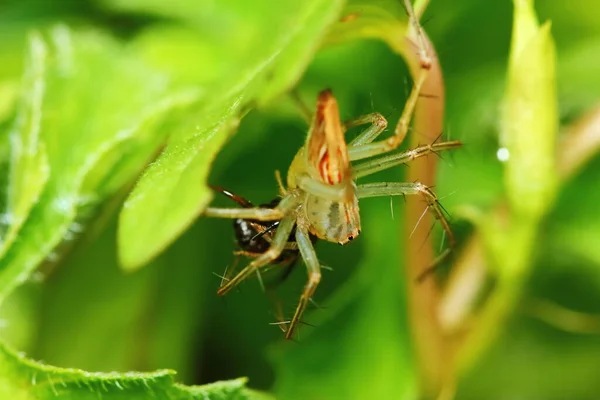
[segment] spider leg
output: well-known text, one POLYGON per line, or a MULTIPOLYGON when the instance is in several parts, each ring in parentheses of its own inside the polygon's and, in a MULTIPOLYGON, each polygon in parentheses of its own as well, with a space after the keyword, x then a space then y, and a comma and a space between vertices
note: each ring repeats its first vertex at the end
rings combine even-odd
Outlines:
POLYGON ((275 170, 275 178, 279 188, 279 192, 281 196, 284 196, 287 192, 283 183, 283 182, 280 171, 279 170, 275 170))
POLYGON ((423 145, 408 151, 393 154, 360 163, 360 164, 353 166, 353 176, 355 179, 369 175, 399 165, 408 163, 413 160, 432 153, 435 154, 440 151, 450 150, 461 147, 462 143, 459 141, 449 141, 445 142, 435 143, 428 145, 423 145))
POLYGON ((427 77, 429 66, 425 69, 422 69, 422 72, 418 75, 402 113, 393 135, 387 139, 370 143, 360 144, 356 144, 348 148, 349 157, 351 161, 355 161, 380 155, 394 150, 399 147, 406 137, 411 119, 422 87, 427 77))
POLYGON ((272 221, 282 219, 287 213, 290 210, 297 205, 297 200, 295 196, 291 195, 286 195, 275 208, 263 208, 259 207, 245 208, 214 208, 210 207, 205 210, 205 216, 236 219, 236 218, 257 220, 262 221, 272 221))
POLYGON ((291 321, 285 335, 286 339, 292 339, 295 330, 301 322, 301 318, 321 279, 320 265, 314 248, 311 242, 308 232, 305 230, 297 227, 296 234, 296 239, 300 252, 308 270, 308 280, 304 288, 298 305, 291 321))
POLYGON ((297 176, 296 183, 300 189, 314 196, 334 202, 350 202, 354 197, 354 184, 350 181, 346 181, 336 184, 327 184, 312 178, 307 174, 297 176))
MULTIPOLYGON (((344 129, 346 130, 353 127, 371 123, 371 126, 364 131, 349 143, 349 147, 370 143, 374 140, 386 129, 388 122, 381 114, 376 112, 362 116, 344 123, 344 129)), ((350 157, 352 160, 352 154, 350 153, 350 157)))
POLYGON ((421 195, 427 203, 429 209, 440 223, 443 229, 448 237, 451 248, 455 247, 456 243, 455 238, 451 230, 447 219, 444 214, 443 209, 434 193, 426 186, 418 182, 411 183, 401 182, 382 182, 378 183, 370 183, 357 186, 357 195, 359 199, 361 198, 387 196, 406 195, 421 195))
MULTIPOLYGON (((298 248, 297 244, 294 242, 287 242, 283 248, 285 250, 297 250, 298 248)), ((246 256, 255 257, 260 254, 262 253, 257 253, 247 252, 246 256)), ((269 243, 272 244, 273 240, 267 236, 265 236, 265 240, 269 243)))
POLYGON ((225 294, 260 268, 265 266, 276 260, 284 249, 288 241, 289 236, 292 231, 295 224, 295 220, 291 215, 283 218, 275 234, 270 248, 265 252, 256 257, 252 262, 235 276, 229 280, 222 286, 218 289, 217 294, 220 296, 225 294))
POLYGON ((431 55, 429 53, 424 35, 409 0, 404 0, 405 7, 409 16, 409 21, 417 38, 419 61, 419 65, 420 69, 414 80, 413 86, 405 105, 400 118, 393 135, 387 139, 371 143, 357 144, 349 148, 350 160, 358 160, 372 157, 389 152, 397 148, 403 141, 406 137, 413 114, 423 86, 426 80, 432 65, 431 55))

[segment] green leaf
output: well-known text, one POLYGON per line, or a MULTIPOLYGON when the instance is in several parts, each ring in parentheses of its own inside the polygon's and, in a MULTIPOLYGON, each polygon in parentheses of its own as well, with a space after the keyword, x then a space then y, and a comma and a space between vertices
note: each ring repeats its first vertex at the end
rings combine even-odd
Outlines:
MULTIPOLYGON (((180 128, 159 158, 147 169, 128 199, 121 214, 119 232, 120 257, 124 268, 131 270, 140 267, 166 248, 176 237, 182 233, 210 202, 212 194, 204 184, 208 175, 211 163, 246 109, 254 103, 265 103, 279 95, 295 83, 315 52, 326 29, 339 13, 343 1, 312 0, 303 2, 265 2, 248 7, 247 3, 233 1, 220 3, 219 7, 227 7, 228 14, 244 19, 226 21, 229 32, 244 32, 244 38, 234 35, 236 42, 217 43, 213 46, 228 48, 230 64, 225 63, 222 67, 227 73, 218 84, 210 85, 206 95, 209 100, 197 113, 200 117, 180 128)), ((183 14, 201 29, 205 10, 200 7, 183 14)), ((221 15, 213 10, 213 15, 221 15)))
MULTIPOLYGON (((87 234, 61 263, 60 270, 44 282, 41 315, 35 319, 41 325, 37 330, 37 344, 32 355, 52 364, 99 371, 151 370, 161 368, 175 369, 185 382, 193 379, 193 366, 197 363, 198 343, 202 336, 202 327, 209 323, 205 302, 208 284, 213 282, 212 273, 200 266, 210 264, 200 261, 214 250, 205 241, 210 232, 204 232, 196 226, 189 230, 162 255, 136 274, 124 274, 118 265, 116 243, 117 216, 113 215, 110 222, 100 236, 87 234)), ((13 295, 3 304, 12 305, 13 295)))
POLYGON ((174 372, 166 370, 149 373, 130 372, 126 373, 95 373, 74 369, 59 368, 38 363, 16 353, 3 344, 0 344, 0 398, 6 399, 39 400, 47 399, 80 400, 103 398, 107 400, 116 399, 130 400, 154 398, 167 400, 200 399, 229 400, 259 399, 264 396, 248 390, 244 387, 245 379, 218 382, 203 386, 188 387, 174 383, 174 372))
POLYGON ((11 133, 11 161, 7 205, 6 213, 9 225, 0 245, 0 259, 15 239, 18 232, 33 206, 38 200, 49 177, 49 172, 48 158, 44 146, 40 142, 41 116, 45 87, 44 76, 46 72, 47 54, 46 45, 38 34, 33 34, 30 40, 30 59, 24 76, 22 101, 14 128, 11 133))
POLYGON ((15 286, 27 279, 34 269, 66 238, 73 237, 81 228, 75 224, 80 207, 94 205, 134 178, 164 139, 164 132, 161 128, 166 116, 173 110, 187 107, 199 97, 195 90, 177 90, 171 86, 168 77, 145 67, 111 39, 97 32, 79 31, 74 35, 63 25, 50 30, 44 46, 40 35, 33 36, 32 54, 25 79, 20 111, 21 119, 14 134, 24 144, 23 149, 29 151, 30 156, 22 157, 18 141, 12 144, 12 183, 8 194, 9 204, 7 219, 23 221, 22 227, 17 224, 9 229, 18 230, 15 240, 6 245, 4 256, 0 261, 0 299, 4 298, 15 286), (49 174, 45 179, 42 170, 49 174))
POLYGON ((405 49, 403 40, 398 40, 405 36, 407 24, 407 16, 402 6, 402 1, 386 0, 377 0, 373 1, 357 0, 349 0, 342 14, 342 18, 335 24, 329 32, 326 41, 327 44, 335 44, 360 39, 369 38, 373 38, 382 40, 399 53, 403 53, 405 49))
MULTIPOLYGON (((135 369, 152 370, 145 362, 148 352, 148 338, 153 332, 155 314, 163 302, 149 300, 157 297, 156 289, 159 285, 157 268, 147 268, 137 274, 125 274, 117 267, 116 248, 116 222, 114 218, 100 236, 86 235, 60 265, 60 272, 45 281, 41 300, 43 305, 39 316, 40 326, 37 333, 37 342, 31 355, 53 365, 75 367, 90 371, 126 371, 135 369)), ((161 364, 159 368, 172 368, 176 365, 161 364)), ((12 304, 12 295, 4 304, 12 304)))

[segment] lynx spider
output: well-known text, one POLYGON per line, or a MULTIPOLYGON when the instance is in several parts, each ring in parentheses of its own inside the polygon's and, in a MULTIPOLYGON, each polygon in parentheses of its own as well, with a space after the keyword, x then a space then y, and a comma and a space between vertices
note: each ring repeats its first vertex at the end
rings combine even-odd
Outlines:
POLYGON ((308 270, 308 279, 292 319, 283 323, 287 326, 284 337, 291 339, 300 322, 301 318, 321 279, 321 266, 310 238, 311 234, 321 239, 346 245, 360 234, 360 220, 358 200, 366 197, 420 195, 426 200, 429 209, 440 223, 453 246, 454 238, 437 198, 430 188, 418 182, 377 182, 357 185, 355 181, 359 178, 406 163, 428 154, 460 147, 462 142, 456 141, 439 142, 420 146, 411 150, 384 155, 397 149, 406 136, 419 95, 431 67, 431 60, 426 48, 424 37, 409 0, 404 0, 410 22, 417 35, 420 61, 420 69, 393 135, 386 139, 375 141, 387 126, 387 121, 380 113, 371 113, 345 123, 341 122, 337 101, 330 90, 324 90, 318 95, 315 112, 305 144, 297 153, 288 170, 286 189, 280 182, 281 200, 275 208, 207 208, 205 215, 213 217, 246 219, 262 221, 280 221, 268 250, 256 257, 236 275, 222 284, 216 293, 223 296, 245 279, 276 260, 287 247, 290 233, 295 229, 295 241, 308 270), (347 145, 344 135, 349 128, 367 124, 371 125, 347 145), (354 165, 349 163, 377 157, 354 165))

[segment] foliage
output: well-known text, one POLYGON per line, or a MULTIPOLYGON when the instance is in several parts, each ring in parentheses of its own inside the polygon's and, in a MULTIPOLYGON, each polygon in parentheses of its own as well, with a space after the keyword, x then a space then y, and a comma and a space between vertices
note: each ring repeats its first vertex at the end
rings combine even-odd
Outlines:
MULTIPOLYGON (((8 1, 0 15, 0 204, 3 208, 0 249, 0 298, 1 303, 0 397, 20 399, 77 398, 249 399, 270 397, 246 388, 244 378, 212 383, 247 375, 250 385, 283 399, 329 398, 417 398, 422 388, 407 309, 410 295, 404 275, 403 201, 367 200, 362 203, 363 235, 347 248, 318 243, 319 257, 334 270, 325 273, 315 299, 324 308, 311 311, 297 343, 280 342, 281 332, 271 325, 273 306, 253 281, 221 301, 215 294, 219 275, 232 258, 231 222, 197 217, 210 202, 230 206, 225 199, 213 198, 206 183, 222 185, 260 204, 278 193, 272 171, 284 171, 304 139, 306 125, 287 93, 294 87, 309 106, 319 90, 331 86, 346 118, 379 110, 395 125, 410 85, 404 61, 406 20, 400 2, 350 0, 180 2, 100 0, 85 2, 8 1)), ((475 333, 460 344, 457 398, 594 398, 599 388, 594 377, 598 369, 600 293, 597 166, 598 128, 582 122, 597 120, 600 79, 596 71, 600 34, 600 7, 581 1, 516 2, 514 29, 510 2, 472 2, 431 1, 422 19, 438 52, 446 83, 446 136, 464 141, 464 149, 442 156, 435 190, 450 214, 463 247, 454 261, 455 271, 465 270, 468 243, 477 238, 486 255, 484 279, 461 322, 475 333), (511 157, 504 165, 495 156, 499 147, 506 147, 511 157)), ((292 310, 306 275, 297 271, 276 293, 286 312, 292 310)), ((405 171, 395 169, 376 176, 376 180, 402 180, 405 171)), ((450 278, 447 293, 467 290, 450 278)))

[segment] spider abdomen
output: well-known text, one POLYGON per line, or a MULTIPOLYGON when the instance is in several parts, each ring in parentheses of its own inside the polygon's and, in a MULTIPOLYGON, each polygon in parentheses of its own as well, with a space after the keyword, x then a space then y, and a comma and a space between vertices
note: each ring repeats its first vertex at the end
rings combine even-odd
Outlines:
POLYGON ((321 239, 342 244, 346 244, 356 238, 360 232, 360 219, 358 202, 355 196, 352 203, 337 202, 308 195, 304 206, 307 219, 311 226, 310 231, 321 239))

